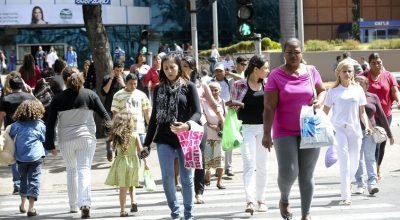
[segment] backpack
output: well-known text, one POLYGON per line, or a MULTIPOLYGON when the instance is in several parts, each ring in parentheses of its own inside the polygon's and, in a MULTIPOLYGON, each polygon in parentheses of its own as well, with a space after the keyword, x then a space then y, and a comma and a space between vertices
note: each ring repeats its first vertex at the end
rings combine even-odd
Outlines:
POLYGON ((54 95, 48 82, 43 78, 38 81, 36 86, 33 92, 34 96, 42 103, 45 108, 49 107, 50 104, 54 95))

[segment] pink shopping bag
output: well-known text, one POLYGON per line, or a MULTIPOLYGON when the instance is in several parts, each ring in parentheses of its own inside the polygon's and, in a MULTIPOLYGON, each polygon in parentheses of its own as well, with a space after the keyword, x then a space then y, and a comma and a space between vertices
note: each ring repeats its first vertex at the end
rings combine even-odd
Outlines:
POLYGON ((204 127, 194 122, 190 122, 191 128, 191 130, 178 133, 177 135, 184 154, 184 164, 185 168, 188 168, 203 169, 202 162, 202 158, 201 151, 199 146, 203 136, 204 132, 204 127))

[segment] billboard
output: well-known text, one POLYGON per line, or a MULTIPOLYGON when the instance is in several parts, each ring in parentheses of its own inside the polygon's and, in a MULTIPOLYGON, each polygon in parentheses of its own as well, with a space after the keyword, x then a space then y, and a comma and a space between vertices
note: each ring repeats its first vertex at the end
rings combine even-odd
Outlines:
MULTIPOLYGON (((23 26, 42 27, 48 25, 54 26, 63 25, 84 25, 82 9, 82 5, 68 4, 44 4, 42 5, 3 5, 0 8, 0 26, 23 26)), ((102 10, 103 24, 116 25, 131 24, 148 25, 150 22, 150 11, 148 7, 133 7, 125 6, 121 7, 113 6, 103 6, 102 10)))

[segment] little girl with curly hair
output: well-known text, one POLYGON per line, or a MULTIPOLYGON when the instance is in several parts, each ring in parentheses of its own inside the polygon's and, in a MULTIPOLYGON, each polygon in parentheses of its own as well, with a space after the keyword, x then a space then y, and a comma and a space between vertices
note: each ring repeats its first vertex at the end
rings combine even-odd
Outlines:
POLYGON ((45 150, 42 143, 45 141, 45 133, 46 129, 44 123, 41 119, 45 111, 42 103, 37 100, 26 100, 20 104, 13 116, 14 123, 10 125, 10 136, 15 142, 15 155, 21 180, 20 187, 21 202, 19 209, 21 213, 26 213, 25 204, 26 200, 29 199, 29 207, 27 212, 27 216, 35 216, 38 214, 34 208, 34 204, 37 200, 39 195, 41 178, 41 165, 45 156, 45 150))
POLYGON ((142 148, 139 137, 136 133, 133 132, 134 128, 132 113, 119 113, 114 116, 111 128, 109 140, 112 141, 113 150, 117 149, 117 154, 108 174, 105 184, 112 186, 119 186, 120 190, 119 197, 121 210, 119 215, 126 218, 129 214, 125 211, 126 199, 126 195, 128 188, 131 200, 131 212, 137 212, 137 204, 135 201, 135 187, 139 185, 139 162, 138 153, 141 152, 142 148))

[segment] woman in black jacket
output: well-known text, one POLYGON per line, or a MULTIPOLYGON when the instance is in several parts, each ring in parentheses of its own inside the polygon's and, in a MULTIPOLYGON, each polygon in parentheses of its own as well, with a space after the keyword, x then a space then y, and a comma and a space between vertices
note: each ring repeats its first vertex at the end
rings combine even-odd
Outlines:
POLYGON ((172 55, 167 55, 162 59, 160 75, 160 84, 155 88, 153 100, 153 107, 148 130, 144 144, 144 150, 140 156, 145 157, 149 154, 149 147, 153 139, 157 146, 157 151, 161 170, 163 186, 164 190, 171 213, 172 219, 180 219, 180 212, 178 200, 176 194, 174 175, 174 158, 178 155, 184 207, 184 219, 192 219, 193 199, 193 169, 188 169, 184 167, 184 157, 183 152, 176 134, 182 131, 190 130, 192 122, 199 122, 201 115, 199 97, 196 90, 196 86, 191 82, 183 77, 180 63, 181 61, 179 57, 172 55))

